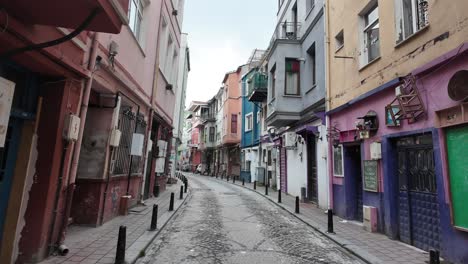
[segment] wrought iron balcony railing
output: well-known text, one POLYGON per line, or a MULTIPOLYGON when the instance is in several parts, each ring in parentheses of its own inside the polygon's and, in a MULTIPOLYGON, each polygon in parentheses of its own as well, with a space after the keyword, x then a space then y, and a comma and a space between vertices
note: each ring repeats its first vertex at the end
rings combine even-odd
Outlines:
POLYGON ((256 102, 260 102, 266 99, 267 98, 268 82, 268 77, 265 73, 257 72, 252 75, 252 77, 248 80, 247 85, 247 93, 249 101, 256 102))

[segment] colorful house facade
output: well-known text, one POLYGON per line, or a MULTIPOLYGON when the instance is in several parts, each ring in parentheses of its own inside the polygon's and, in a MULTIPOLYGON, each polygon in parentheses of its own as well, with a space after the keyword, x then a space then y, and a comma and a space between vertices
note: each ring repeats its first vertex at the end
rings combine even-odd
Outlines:
MULTIPOLYGON (((2 128, 0 149, 3 161, 0 170, 0 262, 4 263, 40 261, 53 251, 63 238, 63 233, 66 227, 65 219, 73 186, 68 183, 72 177, 69 169, 74 166, 72 160, 79 146, 75 142, 83 132, 82 127, 70 134, 67 126, 70 119, 83 121, 84 117, 83 112, 87 85, 91 82, 97 54, 91 51, 98 48, 94 40, 98 34, 90 31, 118 34, 126 22, 128 1, 115 1, 113 6, 109 1, 71 2, 62 2, 46 1, 25 5, 20 2, 1 1, 3 17, 0 21, 0 26, 5 29, 0 36, 0 87, 2 94, 2 128), (69 41, 56 42, 43 48, 31 44, 64 38, 69 41), (52 5, 61 10, 69 10, 66 15, 51 12, 47 7, 52 5)), ((72 122, 76 129, 77 122, 72 122)))
MULTIPOLYGON (((325 77, 325 44, 324 36, 325 22, 323 1, 301 1, 279 1, 276 27, 265 59, 267 64, 264 70, 268 75, 268 89, 266 101, 266 125, 273 136, 265 143, 270 149, 274 146, 272 138, 279 137, 281 145, 275 147, 277 151, 272 151, 273 158, 279 166, 278 173, 279 186, 282 191, 295 196, 300 196, 302 201, 314 203, 321 208, 328 208, 327 167, 326 154, 327 142, 325 120, 325 98, 326 94, 325 77)), ((271 165, 274 171, 276 166, 271 165)))
POLYGON ((331 203, 335 213, 344 218, 361 222, 370 231, 384 233, 388 236, 427 251, 431 249, 439 250, 446 260, 456 263, 468 263, 468 218, 462 205, 468 194, 468 187, 462 179, 467 167, 465 160, 468 156, 462 149, 466 149, 468 136, 467 121, 462 113, 466 112, 468 58, 466 38, 468 28, 463 22, 467 15, 460 11, 468 8, 466 1, 454 1, 451 6, 442 6, 436 1, 415 1, 410 5, 398 1, 358 1, 352 5, 347 5, 343 2, 327 1, 326 7, 329 15, 328 35, 335 38, 328 46, 327 62, 329 66, 327 75, 329 91, 328 116, 330 147, 329 160, 331 203), (452 16, 446 16, 448 9, 452 16), (457 24, 466 26, 452 27, 457 24))
POLYGON ((261 73, 255 68, 245 74, 241 79, 242 87, 242 114, 241 118, 242 122, 241 135, 241 142, 240 146, 241 150, 241 178, 248 182, 258 181, 259 182, 266 182, 265 179, 259 179, 259 170, 262 177, 266 177, 266 175, 260 166, 261 154, 261 150, 259 149, 261 125, 260 123, 261 109, 260 105, 249 101, 247 97, 251 86, 257 85, 259 82, 263 82, 266 87, 267 81, 267 76, 261 73))

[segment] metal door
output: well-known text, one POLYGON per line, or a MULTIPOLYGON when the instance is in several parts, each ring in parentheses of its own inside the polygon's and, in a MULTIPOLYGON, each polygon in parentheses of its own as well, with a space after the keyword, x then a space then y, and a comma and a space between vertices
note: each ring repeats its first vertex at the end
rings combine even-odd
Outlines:
POLYGON ((19 142, 21 135, 21 128, 22 120, 12 117, 10 117, 5 143, 3 148, 0 148, 0 238, 2 237, 3 231, 3 227, 6 215, 13 178, 14 170, 16 162, 19 142))
POLYGON ((360 170, 359 173, 356 174, 356 199, 356 213, 355 220, 362 222, 363 220, 363 189, 362 174, 360 170))
POLYGON ((433 152, 432 135, 424 135, 400 139, 397 141, 398 159, 399 193, 399 232, 400 240, 404 242, 415 246, 424 250, 435 249, 439 249, 440 244, 439 213, 435 170, 433 152))
POLYGON ((307 190, 308 191, 307 196, 308 200, 317 203, 318 201, 317 175, 316 152, 315 136, 308 134, 307 137, 307 185, 308 183, 307 190))

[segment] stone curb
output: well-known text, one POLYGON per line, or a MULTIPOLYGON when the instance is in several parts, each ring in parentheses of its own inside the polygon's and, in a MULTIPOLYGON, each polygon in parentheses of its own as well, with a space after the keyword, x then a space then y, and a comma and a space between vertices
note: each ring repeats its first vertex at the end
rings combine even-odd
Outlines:
POLYGON ((139 252, 146 251, 155 239, 161 232, 175 215, 177 214, 179 210, 188 200, 188 199, 192 197, 191 188, 187 187, 187 192, 184 196, 184 198, 182 201, 175 198, 175 207, 173 212, 166 212, 158 219, 158 223, 159 227, 156 231, 145 231, 128 249, 127 247, 126 253, 125 262, 129 264, 134 264, 138 259, 142 257, 139 252))
POLYGON ((297 215, 291 211, 281 204, 279 204, 271 198, 257 191, 247 187, 234 183, 230 181, 225 181, 221 179, 213 178, 222 182, 226 182, 238 187, 243 188, 262 196, 268 200, 273 204, 287 212, 294 217, 323 235, 332 241, 340 246, 347 251, 361 260, 369 264, 377 264, 381 263, 381 260, 359 248, 353 245, 348 241, 344 239, 334 236, 331 234, 326 232, 326 230, 315 226, 306 221, 301 215, 297 215))

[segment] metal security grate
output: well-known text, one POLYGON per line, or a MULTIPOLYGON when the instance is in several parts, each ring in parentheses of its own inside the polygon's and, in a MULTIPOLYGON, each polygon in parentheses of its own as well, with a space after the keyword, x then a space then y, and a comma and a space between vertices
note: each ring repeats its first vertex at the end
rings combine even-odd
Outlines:
POLYGON ((131 148, 132 139, 134 128, 136 116, 132 111, 131 107, 122 107, 119 118, 119 130, 122 132, 120 144, 115 150, 113 154, 113 159, 114 163, 113 174, 118 175, 124 174, 128 174, 129 170, 129 163, 131 148))

